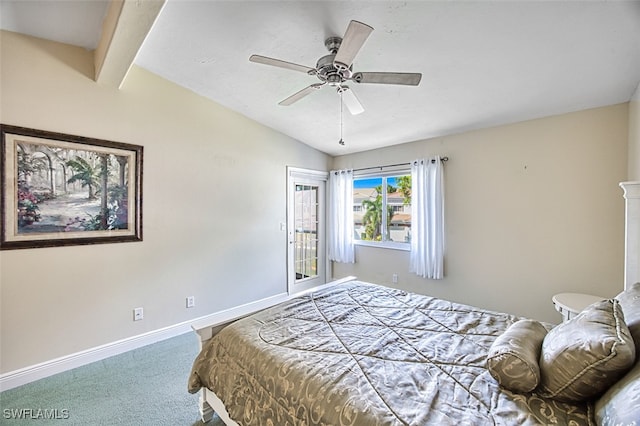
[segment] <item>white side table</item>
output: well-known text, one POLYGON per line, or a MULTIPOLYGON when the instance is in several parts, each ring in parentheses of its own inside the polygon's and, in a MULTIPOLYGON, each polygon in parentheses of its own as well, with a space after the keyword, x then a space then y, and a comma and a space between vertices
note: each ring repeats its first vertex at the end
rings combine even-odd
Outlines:
POLYGON ((574 317, 588 306, 594 303, 605 299, 606 298, 586 294, 574 293, 560 293, 553 296, 552 300, 557 311, 561 313, 563 317, 563 321, 567 321, 574 317))

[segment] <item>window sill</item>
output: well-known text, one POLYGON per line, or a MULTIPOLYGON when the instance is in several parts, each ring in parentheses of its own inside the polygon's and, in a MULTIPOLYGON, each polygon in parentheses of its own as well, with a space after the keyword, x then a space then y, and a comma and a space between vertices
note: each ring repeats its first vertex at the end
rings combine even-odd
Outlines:
POLYGON ((410 243, 390 242, 378 242, 362 240, 355 240, 354 243, 355 245, 378 248, 405 251, 410 251, 410 243))

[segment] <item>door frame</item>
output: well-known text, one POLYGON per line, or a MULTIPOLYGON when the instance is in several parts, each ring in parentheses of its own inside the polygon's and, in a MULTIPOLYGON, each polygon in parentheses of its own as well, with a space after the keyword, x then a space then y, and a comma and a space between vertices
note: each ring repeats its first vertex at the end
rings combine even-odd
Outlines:
POLYGON ((296 283, 295 270, 295 248, 294 239, 295 235, 294 212, 294 195, 295 197, 294 184, 297 179, 304 179, 321 183, 324 189, 323 193, 319 197, 318 239, 322 241, 323 252, 318 257, 322 256, 322 262, 324 265, 324 280, 321 284, 329 283, 330 272, 331 268, 328 260, 327 239, 327 188, 328 172, 302 168, 287 166, 287 244, 287 291, 289 295, 306 289, 304 285, 299 288, 294 288, 296 283))

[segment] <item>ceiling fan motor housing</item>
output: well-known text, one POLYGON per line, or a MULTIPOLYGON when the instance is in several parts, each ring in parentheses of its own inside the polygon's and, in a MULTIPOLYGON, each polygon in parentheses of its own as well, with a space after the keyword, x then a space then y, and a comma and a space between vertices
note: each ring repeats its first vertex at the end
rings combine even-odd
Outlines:
POLYGON ((337 67, 334 60, 342 42, 342 37, 330 37, 325 40, 325 45, 331 54, 322 57, 317 61, 316 68, 316 74, 320 80, 329 84, 329 85, 336 86, 351 78, 352 74, 352 70, 351 67, 337 67))

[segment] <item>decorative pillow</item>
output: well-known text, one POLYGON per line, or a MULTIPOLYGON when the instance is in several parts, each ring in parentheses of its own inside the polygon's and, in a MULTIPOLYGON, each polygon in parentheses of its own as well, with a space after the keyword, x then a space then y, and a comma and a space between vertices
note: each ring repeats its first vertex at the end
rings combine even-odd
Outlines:
POLYGON ((640 361, 638 361, 630 372, 612 386, 607 391, 595 404, 595 419, 598 425, 632 425, 640 419, 640 361))
POLYGON ((635 344, 636 350, 636 356, 640 358, 640 282, 632 285, 627 289, 615 297, 619 302, 624 314, 625 321, 635 344))
POLYGON ((624 313, 625 321, 634 340, 636 349, 636 361, 632 370, 610 388, 595 404, 595 419, 599 425, 623 425, 632 424, 640 418, 640 283, 636 283, 616 297, 624 313))
POLYGON ((537 391, 541 396, 568 402, 579 402, 595 397, 606 390, 631 368, 635 359, 635 346, 625 322, 622 309, 615 298, 594 303, 572 319, 553 328, 544 339, 539 363, 541 372, 541 380, 537 391))
POLYGON ((495 340, 489 351, 486 363, 488 370, 501 386, 514 392, 527 393, 532 391, 537 387, 540 380, 540 372, 538 361, 543 340, 547 333, 547 329, 540 322, 525 319, 512 324, 504 333, 495 340))

